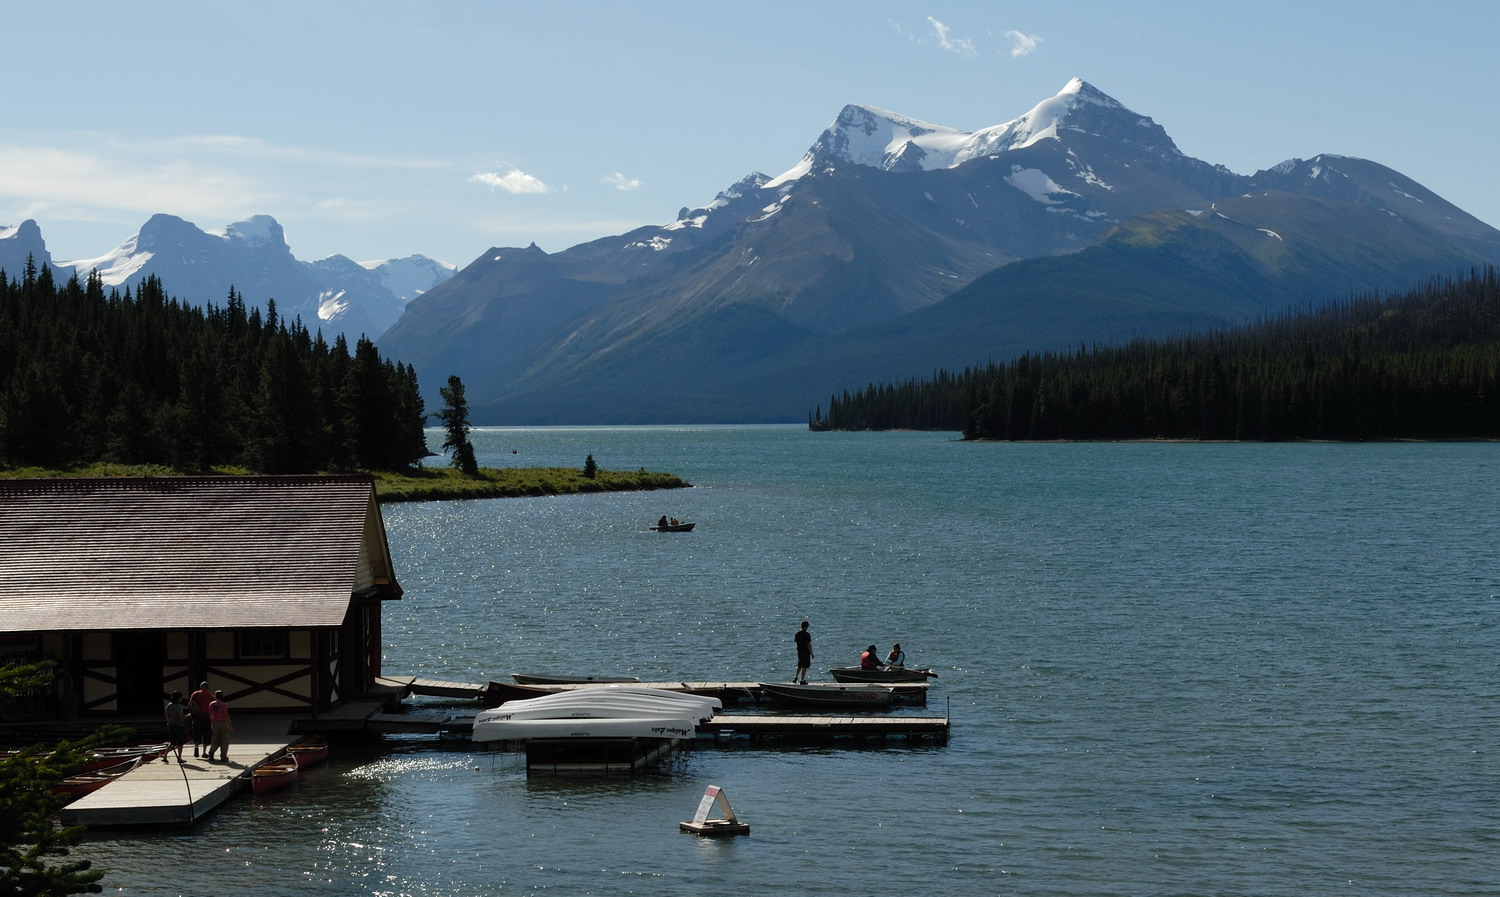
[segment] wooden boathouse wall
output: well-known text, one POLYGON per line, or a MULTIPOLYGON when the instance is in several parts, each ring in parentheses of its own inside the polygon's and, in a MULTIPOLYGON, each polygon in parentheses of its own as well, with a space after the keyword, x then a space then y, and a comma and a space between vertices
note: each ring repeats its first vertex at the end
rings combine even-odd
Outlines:
POLYGON ((164 697, 176 690, 188 694, 206 680, 240 711, 326 712, 369 691, 381 675, 381 604, 401 596, 370 476, 346 477, 205 477, 0 480, 0 662, 56 661, 60 672, 51 694, 23 702, 33 716, 68 718, 99 714, 159 714, 164 697))

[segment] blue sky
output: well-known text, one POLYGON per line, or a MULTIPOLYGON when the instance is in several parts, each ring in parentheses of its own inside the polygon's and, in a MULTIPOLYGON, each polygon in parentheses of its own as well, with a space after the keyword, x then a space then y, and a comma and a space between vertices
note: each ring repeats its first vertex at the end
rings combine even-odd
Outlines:
POLYGON ((212 229, 256 213, 280 220, 295 256, 310 260, 340 253, 361 261, 423 253, 463 266, 492 246, 538 245, 550 252, 640 225, 667 223, 755 169, 774 176, 791 167, 846 103, 866 104, 967 131, 1009 121, 1079 76, 1164 127, 1185 153, 1244 173, 1324 152, 1369 158, 1408 175, 1491 225, 1500 226, 1500 175, 1496 174, 1499 4, 1360 2, 1088 2, 1084 0, 708 2, 372 2, 165 0, 131 4, 0 0, 7 110, 0 126, 0 228, 35 218, 55 259, 101 256, 161 211, 212 229))

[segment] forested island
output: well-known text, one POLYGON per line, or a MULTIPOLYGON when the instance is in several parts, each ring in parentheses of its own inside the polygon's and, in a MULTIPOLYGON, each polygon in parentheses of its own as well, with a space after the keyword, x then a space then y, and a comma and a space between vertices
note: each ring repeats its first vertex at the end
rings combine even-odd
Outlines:
POLYGON ((1500 439, 1500 279, 1492 267, 1449 278, 1435 278, 1401 295, 1362 295, 1311 311, 1282 313, 1246 327, 1167 339, 1140 339, 1120 347, 1034 354, 957 373, 941 371, 929 379, 867 388, 832 397, 826 417, 817 412, 808 422, 813 429, 864 430, 905 429, 961 431, 970 440, 1114 440, 1159 439, 1259 441, 1309 440, 1500 439))
MULTIPOLYGON (((689 484, 670 474, 609 472, 582 458, 580 469, 428 470, 419 465, 431 453, 424 437, 428 419, 413 367, 382 358, 372 342, 362 337, 351 350, 341 335, 331 345, 300 321, 280 318, 273 300, 264 309, 250 308, 232 288, 224 305, 195 306, 170 296, 158 278, 148 278, 135 289, 106 288, 97 273, 57 284, 49 268, 29 263, 19 280, 0 270, 0 475, 159 475, 203 473, 294 474, 375 471, 382 500, 523 495, 681 487, 689 484)), ((459 406, 438 412, 453 440, 468 434, 461 385, 450 379, 459 406)))

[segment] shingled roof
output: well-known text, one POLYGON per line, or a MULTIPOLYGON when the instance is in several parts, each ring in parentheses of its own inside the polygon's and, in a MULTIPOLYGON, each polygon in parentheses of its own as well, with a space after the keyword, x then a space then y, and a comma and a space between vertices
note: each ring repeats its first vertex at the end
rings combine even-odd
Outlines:
POLYGON ((251 627, 320 627, 341 625, 354 593, 371 588, 385 597, 399 596, 370 476, 307 477, 199 477, 0 480, 0 632, 251 627))

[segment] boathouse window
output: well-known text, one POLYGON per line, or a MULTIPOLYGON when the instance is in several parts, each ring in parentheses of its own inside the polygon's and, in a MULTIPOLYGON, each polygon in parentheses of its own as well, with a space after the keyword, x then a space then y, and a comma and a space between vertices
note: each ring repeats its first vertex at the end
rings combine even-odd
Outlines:
POLYGON ((287 657, 289 645, 287 632, 283 630, 245 630, 237 633, 237 656, 242 659, 282 659, 287 657))

